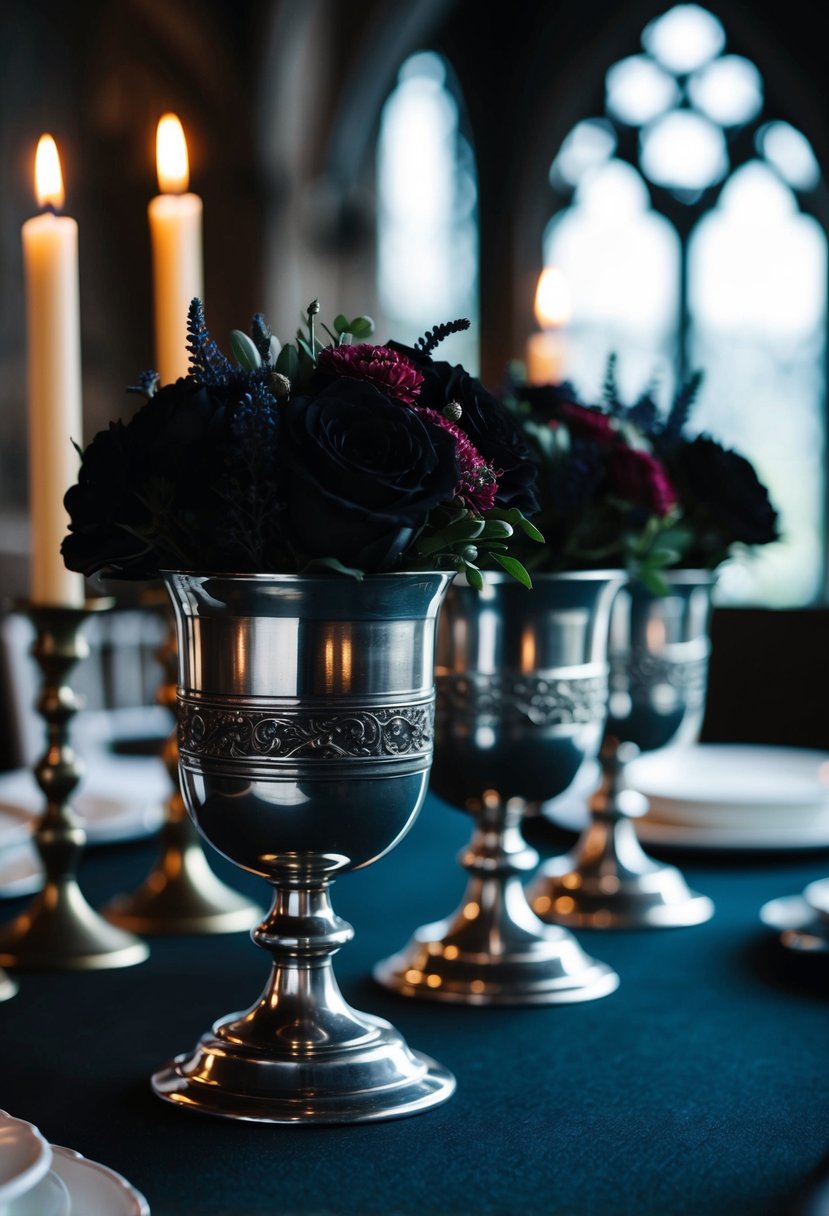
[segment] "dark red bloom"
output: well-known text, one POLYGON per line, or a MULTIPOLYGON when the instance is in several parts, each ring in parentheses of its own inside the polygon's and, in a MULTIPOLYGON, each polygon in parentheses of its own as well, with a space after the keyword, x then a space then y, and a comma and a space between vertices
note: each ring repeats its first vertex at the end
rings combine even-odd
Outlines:
POLYGON ((663 518, 677 505, 677 495, 664 467, 656 457, 644 451, 630 448, 619 444, 611 453, 608 469, 608 483, 613 491, 634 504, 645 507, 663 518))
POLYGON ((355 345, 345 345, 324 349, 318 356, 318 370, 324 374, 340 377, 350 377, 370 382, 390 397, 407 404, 416 403, 424 377, 406 356, 386 346, 377 346, 364 343, 355 345))
POLYGON ((498 487, 498 476, 492 465, 486 461, 462 429, 437 411, 418 407, 417 412, 453 436, 455 443, 460 476, 455 489, 455 497, 462 500, 465 506, 480 514, 492 509, 495 503, 498 487))
POLYGON ((616 443, 618 433, 609 416, 596 410, 585 407, 570 401, 563 401, 558 408, 559 417, 568 427, 575 437, 586 439, 600 447, 610 447, 616 443))

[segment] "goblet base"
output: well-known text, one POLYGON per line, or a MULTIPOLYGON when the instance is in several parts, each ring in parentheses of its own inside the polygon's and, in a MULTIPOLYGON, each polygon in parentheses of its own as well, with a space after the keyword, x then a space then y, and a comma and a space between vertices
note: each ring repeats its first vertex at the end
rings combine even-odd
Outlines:
POLYGON ((604 770, 601 787, 590 801, 591 820, 572 853, 552 859, 545 864, 527 894, 531 908, 542 921, 573 927, 600 929, 651 929, 688 927, 708 921, 714 913, 714 904, 708 897, 692 891, 678 868, 654 860, 642 851, 633 822, 647 811, 647 801, 635 791, 622 788, 623 778, 621 750, 613 743, 603 753, 604 770))
POLYGON ((577 869, 577 858, 561 857, 549 862, 528 893, 529 903, 540 919, 575 928, 614 929, 632 929, 688 927, 706 922, 714 914, 714 905, 709 897, 691 891, 679 870, 672 866, 655 864, 644 873, 633 875, 614 873, 591 875, 577 869))
POLYGON ((501 953, 488 948, 465 948, 454 941, 451 921, 421 927, 404 951, 376 965, 373 976, 381 985, 402 995, 431 1001, 475 1005, 551 1005, 593 1000, 609 995, 618 987, 619 978, 610 967, 589 957, 567 930, 539 926, 538 935, 526 934, 525 940, 509 942, 501 953))
POLYGON ((399 1118, 423 1112, 447 1100, 457 1088, 453 1074, 429 1057, 410 1050, 398 1032, 382 1019, 349 1010, 353 1027, 359 1031, 351 1040, 295 1051, 274 1045, 265 1053, 259 1045, 223 1035, 222 1023, 203 1036, 193 1053, 179 1056, 152 1076, 153 1091, 162 1099, 203 1114, 244 1121, 285 1124, 348 1124, 399 1118))

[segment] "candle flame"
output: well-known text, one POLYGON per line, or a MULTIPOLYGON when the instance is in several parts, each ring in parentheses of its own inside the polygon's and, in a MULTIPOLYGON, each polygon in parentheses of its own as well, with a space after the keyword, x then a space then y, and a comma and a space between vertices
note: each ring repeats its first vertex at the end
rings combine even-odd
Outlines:
POLYGON ((540 326, 548 329, 564 327, 571 319, 572 315, 571 293, 567 278, 559 268, 554 266, 547 266, 540 275, 536 291, 534 308, 536 317, 540 326))
POLYGON ((160 192, 165 193, 183 193, 187 191, 189 183, 189 161, 186 141, 181 122, 175 114, 167 113, 159 121, 157 130, 156 147, 157 171, 160 192))
POLYGON ((50 207, 56 210, 62 209, 64 202, 64 188, 58 151, 54 138, 47 133, 40 137, 37 148, 35 162, 35 187, 38 204, 43 209, 50 207))

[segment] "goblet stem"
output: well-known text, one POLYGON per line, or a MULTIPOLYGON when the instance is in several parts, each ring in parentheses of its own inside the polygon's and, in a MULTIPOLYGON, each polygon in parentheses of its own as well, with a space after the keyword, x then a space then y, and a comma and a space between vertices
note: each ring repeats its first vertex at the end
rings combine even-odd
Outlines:
POLYGON ((86 843, 86 834, 71 805, 71 797, 83 772, 70 745, 69 723, 80 705, 67 679, 75 664, 89 653, 82 627, 90 611, 102 606, 94 602, 87 608, 34 606, 29 610, 37 632, 32 652, 44 676, 37 708, 47 727, 47 749, 33 771, 47 802, 34 834, 45 873, 45 887, 30 907, 0 931, 0 964, 24 968, 49 968, 82 970, 121 967, 140 963, 148 956, 148 948, 139 939, 108 924, 87 903, 74 877, 86 843))
POLYGON ((636 747, 608 737, 602 747, 602 782, 589 804, 590 821, 572 853, 551 860, 543 868, 527 894, 531 905, 541 920, 578 927, 615 928, 680 927, 703 923, 713 915, 714 905, 708 897, 692 892, 678 868, 655 861, 644 853, 636 835, 634 820, 647 812, 647 800, 640 794, 625 787, 624 766, 639 753, 636 747))
POLYGON ((545 927, 529 907, 520 878, 537 864, 537 853, 522 839, 521 824, 527 805, 519 798, 504 800, 494 791, 487 791, 476 814, 476 828, 469 846, 459 854, 459 862, 471 876, 459 909, 447 920, 419 928, 407 949, 376 966, 374 976, 381 984, 403 994, 432 1000, 479 1004, 552 1004, 594 999, 614 991, 619 979, 609 967, 588 957, 568 931, 545 927))
POLYGON ((386 1021, 352 1009, 341 994, 332 966, 332 956, 353 937, 353 928, 334 913, 330 900, 330 878, 293 876, 276 886, 270 914, 251 934, 255 942, 272 955, 271 977, 261 996, 248 1010, 219 1020, 189 1056, 180 1056, 153 1077, 153 1088, 161 1098, 208 1113, 239 1119, 279 1123, 307 1122, 330 1123, 363 1122, 415 1114, 443 1101, 455 1090, 454 1077, 430 1058, 411 1051, 397 1031, 386 1021))
MULTIPOLYGON (((171 781, 173 791, 165 806, 165 821, 161 830, 159 855, 151 871, 135 891, 115 898, 104 910, 107 920, 125 929, 142 934, 209 933, 235 932, 252 928, 263 914, 261 909, 221 881, 209 866, 197 831, 187 813, 179 787, 177 730, 175 729, 162 745, 161 756, 171 781)), ((157 702, 176 713, 176 688, 177 644, 174 620, 168 612, 169 633, 156 655, 166 676, 158 691, 157 702)), ((166 592, 162 594, 168 607, 166 592)))

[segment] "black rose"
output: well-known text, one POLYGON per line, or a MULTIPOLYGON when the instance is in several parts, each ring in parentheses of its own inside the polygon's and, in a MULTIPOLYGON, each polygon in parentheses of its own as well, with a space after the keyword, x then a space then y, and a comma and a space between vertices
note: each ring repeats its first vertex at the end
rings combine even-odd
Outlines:
POLYGON ((485 460, 492 464, 498 476, 497 506, 516 507, 527 515, 535 514, 539 508, 536 492, 537 469, 532 452, 515 420, 509 412, 475 377, 470 376, 461 366, 435 360, 411 348, 389 341, 388 346, 407 355, 424 376, 418 400, 419 404, 440 411, 454 401, 462 407, 462 414, 458 423, 485 460))
POLYGON ((202 527, 208 518, 220 518, 223 505, 215 490, 224 468, 227 402, 225 389, 199 386, 189 380, 180 380, 156 393, 127 424, 118 422, 96 435, 83 454, 78 483, 67 491, 64 504, 70 517, 69 534, 61 545, 66 566, 89 576, 102 570, 133 578, 155 577, 162 566, 204 561, 207 555, 185 549, 193 521, 198 520, 200 533, 212 535, 211 529, 202 527))
POLYGON ((148 507, 133 491, 134 484, 143 480, 143 474, 137 474, 134 454, 125 438, 126 428, 122 422, 111 423, 108 430, 99 432, 84 452, 78 483, 67 491, 63 502, 70 517, 70 534, 64 539, 61 550, 67 567, 90 576, 103 569, 115 571, 129 569, 135 578, 152 577, 157 571, 154 558, 141 534, 151 525, 152 513, 148 507))
POLYGON ((671 453, 669 470, 676 484, 681 502, 687 514, 697 509, 704 513, 708 526, 716 528, 725 546, 738 541, 749 545, 770 543, 778 538, 777 514, 770 502, 767 491, 758 478, 751 463, 741 455, 725 448, 707 435, 700 435, 690 442, 678 444, 671 453))
POLYGON ((452 436, 400 402, 391 401, 370 383, 342 379, 330 385, 314 397, 293 398, 284 407, 282 457, 292 541, 309 557, 333 557, 347 565, 374 572, 390 568, 425 522, 430 509, 452 500, 459 473, 452 436))

